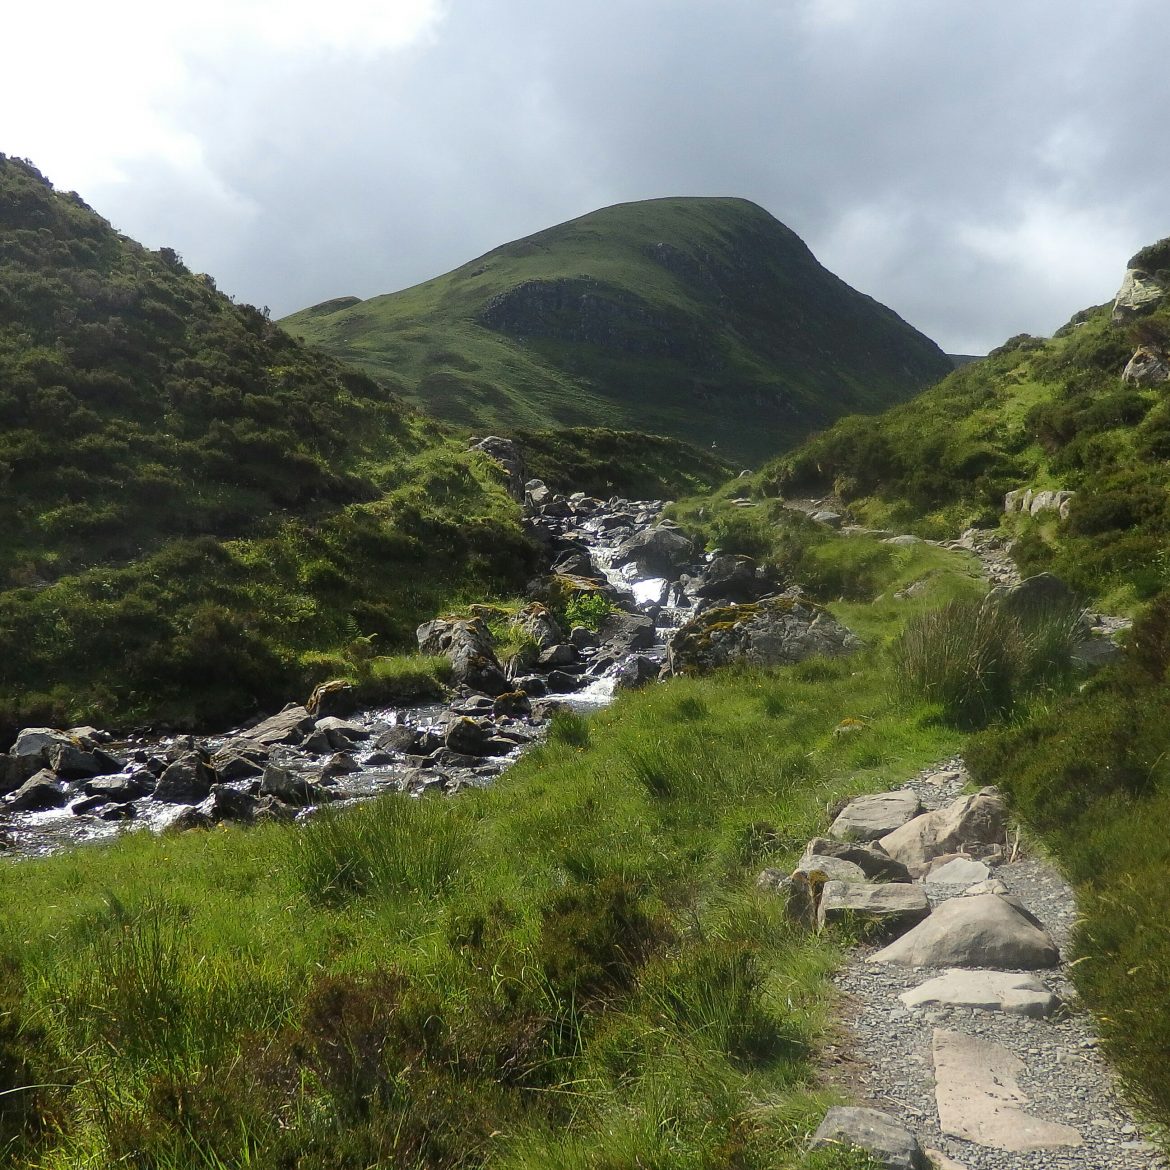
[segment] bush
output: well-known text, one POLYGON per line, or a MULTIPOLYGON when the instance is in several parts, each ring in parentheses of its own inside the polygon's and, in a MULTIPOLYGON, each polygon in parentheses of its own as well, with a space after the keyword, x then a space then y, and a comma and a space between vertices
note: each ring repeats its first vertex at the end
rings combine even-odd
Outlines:
POLYGON ((959 727, 980 728, 1010 713, 1017 701, 1030 691, 1066 677, 1071 669, 1071 654, 1079 617, 1077 611, 1061 608, 1044 608, 1016 614, 991 601, 961 598, 914 618, 892 646, 898 692, 902 697, 940 705, 945 717, 959 727))

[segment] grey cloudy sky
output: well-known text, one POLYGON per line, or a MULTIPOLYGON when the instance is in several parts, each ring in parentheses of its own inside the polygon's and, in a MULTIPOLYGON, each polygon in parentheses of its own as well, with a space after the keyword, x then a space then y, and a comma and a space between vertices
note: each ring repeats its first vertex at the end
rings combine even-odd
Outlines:
POLYGON ((1167 74, 1164 65, 1170 9, 1163 0, 599 0, 552 6, 545 0, 286 0, 60 0, 0 17, 9 51, 0 78, 0 151, 31 158, 61 189, 75 188, 119 229, 151 246, 171 245, 233 295, 283 314, 332 296, 389 292, 445 271, 501 243, 612 202, 675 194, 739 195, 757 201, 803 237, 826 267, 893 308, 952 352, 982 352, 1018 331, 1049 333, 1078 309, 1110 298, 1131 252, 1170 232, 1170 151, 1166 151, 1167 74))

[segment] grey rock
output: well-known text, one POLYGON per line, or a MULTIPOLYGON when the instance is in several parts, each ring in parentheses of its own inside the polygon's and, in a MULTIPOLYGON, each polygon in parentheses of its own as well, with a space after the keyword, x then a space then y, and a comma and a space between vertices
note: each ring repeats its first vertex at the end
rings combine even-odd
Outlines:
POLYGON ((395 726, 378 735, 374 742, 375 749, 382 751, 400 753, 409 753, 413 751, 419 740, 419 733, 417 728, 402 724, 395 726))
POLYGON ((577 664, 580 660, 580 655, 576 647, 569 643, 561 643, 549 647, 540 653, 537 664, 542 671, 577 664))
POLYGON ((785 595, 742 606, 720 607, 706 611, 677 631, 669 644, 669 660, 672 673, 700 673, 736 663, 754 666, 771 666, 791 664, 816 656, 834 657, 854 652, 862 646, 860 640, 822 607, 798 597, 785 595))
POLYGON ((990 876, 990 867, 984 863, 964 856, 958 856, 949 858, 941 857, 932 862, 923 880, 926 885, 950 885, 967 887, 987 880, 990 876))
POLYGON ((528 478, 523 457, 519 447, 514 441, 496 436, 489 436, 482 439, 472 439, 470 446, 471 450, 480 451, 498 463, 503 468, 506 486, 510 496, 518 502, 523 503, 525 499, 525 484, 528 478))
POLYGON ((154 799, 168 803, 197 805, 210 794, 215 775, 197 752, 189 752, 168 766, 159 778, 153 794, 154 799))
POLYGON ((48 748, 49 766, 60 776, 67 779, 78 779, 120 773, 124 765, 122 761, 99 749, 86 751, 72 744, 55 743, 48 748))
POLYGON ((862 920, 889 931, 902 930, 921 922, 931 914, 930 904, 923 890, 918 885, 889 883, 878 885, 856 884, 833 880, 824 885, 818 908, 818 924, 823 926, 834 923, 862 920))
POLYGON ((546 606, 539 602, 533 602, 518 612, 514 619, 515 624, 534 639, 540 650, 544 651, 564 641, 565 636, 558 622, 546 606))
POLYGON ((795 866, 794 873, 801 873, 810 878, 818 874, 821 881, 828 881, 867 884, 867 877, 863 870, 850 860, 830 855, 806 855, 795 866))
POLYGON ((1160 385, 1170 380, 1170 356, 1160 349, 1147 346, 1142 346, 1137 349, 1123 370, 1122 377, 1125 382, 1142 387, 1160 385))
POLYGON ((655 645, 656 633, 654 620, 642 614, 634 614, 621 611, 612 611, 603 618, 598 632, 601 641, 611 646, 618 652, 629 652, 650 648, 655 645))
POLYGON ((259 796, 270 796, 288 805, 301 807, 317 803, 325 796, 322 790, 303 777, 297 775, 286 769, 270 764, 264 771, 259 790, 259 796))
POLYGON ((1112 313, 1112 319, 1115 324, 1124 322, 1153 311, 1166 295, 1166 289, 1150 274, 1139 269, 1129 268, 1124 275, 1122 284, 1115 298, 1112 313))
POLYGON ((47 750, 55 744, 70 745, 74 740, 66 733, 58 729, 39 727, 23 729, 18 735, 9 754, 16 757, 36 757, 47 763, 47 750))
POLYGON ((16 790, 41 769, 44 761, 40 752, 21 756, 7 755, 0 755, 0 797, 16 790))
POLYGON ((879 843, 888 854, 905 864, 913 874, 924 873, 930 861, 941 855, 969 851, 970 847, 1003 845, 1006 832, 1006 812, 1001 797, 994 789, 985 789, 978 793, 961 797, 944 808, 921 814, 882 838, 879 843))
POLYGON ((6 799, 3 806, 7 811, 16 812, 40 811, 64 806, 68 799, 68 788, 52 771, 45 769, 38 772, 31 777, 6 799))
POLYGON ((452 665, 452 678, 455 683, 489 695, 497 695, 511 689, 493 649, 491 635, 484 620, 478 617, 469 619, 436 619, 418 626, 417 637, 420 651, 425 654, 446 656, 452 665))
POLYGON ((488 755, 487 743, 492 733, 488 728, 468 717, 458 717, 448 724, 444 737, 445 746, 450 750, 463 755, 472 756, 488 755))
POLYGON ((156 782, 148 773, 138 772, 128 776, 97 777, 86 781, 81 788, 89 795, 100 797, 105 800, 123 803, 149 795, 155 790, 156 782))
POLYGON ((335 717, 344 718, 356 711, 360 705, 356 690, 347 679, 335 679, 320 684, 314 689, 305 705, 307 711, 316 718, 335 717))
POLYGON ((928 918, 899 939, 867 959, 871 963, 890 963, 904 966, 1033 969, 1054 967, 1059 960, 1059 952, 1050 935, 1005 898, 994 893, 950 899, 937 908, 928 918))
POLYGON ((695 550, 693 542, 679 531, 663 526, 657 525, 636 533, 618 546, 613 557, 614 566, 619 567, 629 564, 635 565, 639 576, 647 577, 666 576, 685 566, 694 558, 695 550))
POLYGON ((859 867, 870 881, 908 882, 912 879, 909 871, 902 863, 892 858, 876 843, 858 843, 832 840, 827 838, 814 838, 807 844, 802 863, 814 856, 831 856, 841 858, 859 867))
POLYGON ((836 818, 829 830, 830 837, 842 841, 872 841, 880 839, 914 818, 922 810, 918 795, 910 788, 861 796, 852 799, 836 818))
MULTIPOLYGON (((899 998, 907 1007, 922 1008, 942 1006, 994 1012, 1013 1012, 1016 1004, 1041 1005, 1047 1009, 1038 1014, 1049 1015, 1061 1002, 1038 977, 1029 974, 991 970, 974 970, 954 969, 900 994, 899 998)), ((1028 1014, 1016 1010, 1014 1014, 1028 1014)))
POLYGON ((659 678, 660 664, 655 660, 643 655, 634 655, 622 663, 615 673, 615 690, 630 690, 637 689, 659 678))
POLYGON ((884 1170, 931 1170, 916 1136, 891 1115, 872 1108, 838 1106, 830 1109, 814 1134, 811 1143, 812 1148, 839 1146, 865 1151, 884 1170))
POLYGON ((300 742, 304 735, 311 731, 314 723, 314 718, 305 707, 298 704, 290 704, 282 711, 242 733, 241 737, 264 745, 293 744, 300 742))
POLYGON ((922 543, 922 538, 912 534, 901 534, 886 538, 881 543, 899 547, 906 547, 922 543))

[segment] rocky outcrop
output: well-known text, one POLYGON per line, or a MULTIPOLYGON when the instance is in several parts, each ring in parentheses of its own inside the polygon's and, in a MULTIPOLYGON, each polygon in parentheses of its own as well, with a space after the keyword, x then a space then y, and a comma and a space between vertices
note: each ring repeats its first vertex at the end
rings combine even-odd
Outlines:
POLYGON ((1034 516, 1046 511, 1056 511, 1061 519, 1067 519, 1071 501, 1077 494, 1073 491, 1060 489, 1035 491, 1031 488, 1010 490, 1004 497, 1004 512, 1008 514, 1018 513, 1034 516))
POLYGON ((523 503, 525 499, 525 485, 527 478, 523 456, 518 446, 514 441, 496 436, 489 436, 482 439, 471 439, 470 450, 480 451, 501 465, 505 471, 507 488, 510 496, 518 502, 523 503))
POLYGON ((797 596, 783 595, 747 605, 720 607, 705 612, 681 628, 670 641, 669 662, 672 673, 700 673, 735 663, 757 666, 789 665, 815 656, 834 657, 853 652, 861 647, 861 641, 825 609, 797 596))
POLYGON ((1115 324, 1123 323, 1150 312, 1158 306, 1166 295, 1167 290, 1158 278, 1143 269, 1131 266, 1125 273, 1121 286, 1115 298, 1112 311, 1112 319, 1115 324))
POLYGON ((455 683, 492 696, 500 695, 512 689, 495 654, 491 634, 483 619, 440 618, 421 624, 416 631, 420 653, 446 656, 452 665, 452 678, 455 683))
POLYGON ((1135 352, 1125 367, 1122 374, 1123 381, 1141 387, 1162 385, 1170 380, 1170 356, 1164 349, 1141 345, 1135 352))

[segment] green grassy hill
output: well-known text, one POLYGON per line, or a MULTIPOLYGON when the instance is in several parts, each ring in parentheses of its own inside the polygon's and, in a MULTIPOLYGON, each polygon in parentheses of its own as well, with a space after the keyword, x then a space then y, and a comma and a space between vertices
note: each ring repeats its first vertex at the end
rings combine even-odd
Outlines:
POLYGON ((1065 519, 1050 510, 1004 522, 1017 540, 1015 557, 1028 572, 1051 568, 1086 593, 1125 607, 1170 585, 1170 563, 1164 553, 1170 530, 1170 409, 1165 386, 1123 379, 1127 364, 1139 348, 1155 356, 1165 353, 1170 331, 1169 297, 1115 321, 1111 303, 1079 312, 1049 340, 1022 334, 877 419, 850 417, 764 468, 759 483, 764 493, 811 494, 834 490, 856 514, 878 525, 908 528, 926 535, 953 536, 969 524, 997 526, 1003 519, 1004 494, 1018 488, 1075 490, 1065 519))
POLYGON ((496 469, 364 375, 294 340, 250 306, 234 304, 166 248, 154 253, 123 237, 75 196, 58 193, 30 164, 0 156, 0 561, 0 735, 21 721, 171 717, 188 723, 281 703, 324 668, 318 660, 372 634, 386 647, 413 640, 413 627, 451 593, 523 581, 530 554, 496 469))
POLYGON ((1170 240, 1163 240, 1132 257, 1123 293, 1137 272, 1143 303, 1117 308, 1111 303, 1079 312, 1049 340, 1021 335, 880 418, 848 418, 763 469, 753 486, 762 496, 837 493, 856 517, 871 524, 951 537, 970 524, 994 528, 1015 541, 1012 554, 1023 572, 1053 571, 1106 612, 1134 613, 1137 620, 1121 659, 1076 687, 977 737, 965 750, 977 782, 998 784, 1010 795, 1015 813, 1052 854, 1076 887, 1081 917, 1073 946, 1076 981, 1132 1097, 1163 1127, 1170 1119, 1170 1090, 1163 1067, 1170 1040, 1170 940, 1165 911, 1170 849, 1164 827, 1170 811, 1170 746, 1166 717, 1170 692, 1170 240), (1075 491, 1065 515, 1047 509, 1034 515, 1003 511, 1006 492, 1024 488, 1075 491))
POLYGON ((284 318, 285 328, 378 378, 389 379, 405 397, 444 419, 476 430, 595 426, 660 433, 692 441, 739 461, 759 462, 845 412, 875 410, 906 397, 953 368, 940 349, 883 306, 852 289, 822 267, 796 235, 758 206, 740 199, 674 198, 616 205, 506 245, 443 276, 406 290, 362 301, 343 296, 284 318))

